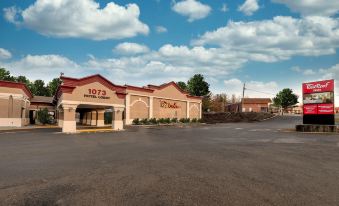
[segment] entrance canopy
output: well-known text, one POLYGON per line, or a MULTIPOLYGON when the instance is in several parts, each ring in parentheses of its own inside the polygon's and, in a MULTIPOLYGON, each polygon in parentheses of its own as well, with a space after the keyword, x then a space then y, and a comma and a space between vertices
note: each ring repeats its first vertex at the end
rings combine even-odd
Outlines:
POLYGON ((76 132, 76 126, 77 122, 90 125, 104 126, 104 113, 106 109, 112 109, 113 113, 113 121, 112 128, 118 130, 123 129, 123 123, 122 119, 125 106, 124 104, 126 93, 126 87, 122 86, 116 85, 100 75, 94 75, 79 79, 61 76, 62 83, 59 87, 54 100, 56 103, 58 112, 59 126, 61 126, 64 132, 76 132))

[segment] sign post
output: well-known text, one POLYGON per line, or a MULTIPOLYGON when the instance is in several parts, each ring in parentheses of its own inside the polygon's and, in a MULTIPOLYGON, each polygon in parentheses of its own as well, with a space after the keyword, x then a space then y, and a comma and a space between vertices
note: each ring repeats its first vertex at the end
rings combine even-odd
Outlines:
POLYGON ((335 118, 334 95, 334 80, 324 80, 326 81, 321 81, 305 83, 303 85, 303 124, 334 125, 335 123, 335 118))

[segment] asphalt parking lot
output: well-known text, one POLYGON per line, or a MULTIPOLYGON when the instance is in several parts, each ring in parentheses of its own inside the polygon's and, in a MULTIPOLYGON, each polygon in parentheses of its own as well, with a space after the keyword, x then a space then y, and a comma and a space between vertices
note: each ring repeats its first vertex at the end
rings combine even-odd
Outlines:
POLYGON ((221 124, 179 128, 173 127, 158 127, 152 128, 132 127, 123 132, 95 133, 88 133, 69 135, 61 134, 58 129, 41 129, 37 130, 0 132, 0 205, 318 205, 339 205, 339 135, 327 134, 309 134, 292 132, 291 128, 301 121, 300 117, 285 116, 258 123, 221 124))

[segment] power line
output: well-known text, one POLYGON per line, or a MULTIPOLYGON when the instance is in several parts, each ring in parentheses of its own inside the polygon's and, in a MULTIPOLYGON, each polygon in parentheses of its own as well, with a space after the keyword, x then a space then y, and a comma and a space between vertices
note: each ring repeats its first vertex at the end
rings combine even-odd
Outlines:
POLYGON ((246 88, 244 89, 248 90, 260 93, 272 95, 276 95, 275 94, 266 92, 264 92, 256 90, 246 88))

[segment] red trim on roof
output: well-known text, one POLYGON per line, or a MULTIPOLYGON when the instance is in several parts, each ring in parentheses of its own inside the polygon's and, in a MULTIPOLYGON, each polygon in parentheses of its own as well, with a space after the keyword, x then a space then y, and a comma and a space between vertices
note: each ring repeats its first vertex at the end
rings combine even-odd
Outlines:
POLYGON ((159 86, 153 85, 149 84, 151 85, 146 85, 150 88, 152 88, 160 90, 172 85, 173 86, 181 92, 181 93, 186 94, 187 98, 199 99, 199 100, 203 99, 203 97, 190 95, 189 93, 183 90, 173 81, 171 81, 171 82, 163 84, 159 86))
POLYGON ((148 88, 140 87, 129 85, 124 85, 128 88, 126 89, 132 90, 144 92, 148 92, 152 93, 155 91, 152 89, 148 88))
POLYGON ((93 75, 78 79, 76 78, 61 76, 60 79, 61 79, 63 83, 59 87, 55 96, 56 100, 60 97, 62 93, 72 93, 76 86, 80 86, 94 82, 99 82, 105 86, 116 92, 117 96, 120 98, 125 98, 126 94, 126 89, 138 91, 145 92, 153 93, 155 89, 160 90, 172 85, 182 93, 186 95, 188 99, 189 98, 202 100, 202 97, 189 95, 189 93, 181 89, 174 81, 160 85, 160 86, 153 85, 149 85, 146 87, 140 87, 129 85, 125 85, 123 86, 114 84, 99 74, 95 74, 97 75, 93 75))
POLYGON ((62 76, 59 78, 63 81, 63 85, 70 86, 80 86, 91 83, 95 82, 99 82, 106 86, 107 87, 115 91, 123 91, 127 88, 124 86, 116 85, 111 82, 104 77, 99 74, 94 74, 96 75, 93 75, 78 79, 69 77, 62 76))
POLYGON ((188 98, 190 98, 202 100, 203 98, 204 97, 198 96, 187 95, 188 98))
POLYGON ((13 82, 0 80, 0 87, 15 88, 22 89, 26 95, 30 98, 33 98, 33 96, 31 92, 27 86, 27 85, 23 83, 13 82))

